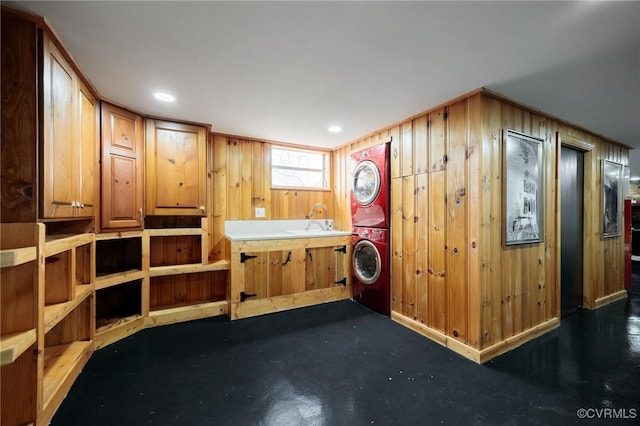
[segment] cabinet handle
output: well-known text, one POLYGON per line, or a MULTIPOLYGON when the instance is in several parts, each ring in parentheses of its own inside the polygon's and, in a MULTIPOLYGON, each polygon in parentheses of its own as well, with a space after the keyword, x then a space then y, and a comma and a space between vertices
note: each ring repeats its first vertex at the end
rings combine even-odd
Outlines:
POLYGON ((199 208, 202 214, 203 213, 204 215, 205 211, 205 206, 200 206, 199 208))
POLYGON ((86 206, 82 203, 80 203, 79 206, 79 208, 83 208, 86 206))
POLYGON ((143 209, 141 208, 139 208, 139 221, 142 226, 143 223, 143 209))

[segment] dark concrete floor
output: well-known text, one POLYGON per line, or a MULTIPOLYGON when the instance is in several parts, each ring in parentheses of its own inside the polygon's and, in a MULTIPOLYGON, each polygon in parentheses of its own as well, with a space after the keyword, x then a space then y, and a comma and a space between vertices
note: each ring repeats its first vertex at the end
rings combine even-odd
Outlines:
POLYGON ((637 423, 640 416, 640 263, 634 267, 634 288, 630 297, 594 311, 583 311, 563 320, 559 328, 482 366, 474 363, 360 305, 346 301, 232 322, 225 318, 213 318, 146 330, 94 353, 52 421, 52 425, 332 425, 531 424, 562 425, 582 422, 588 424, 637 423), (590 419, 580 420, 583 408, 590 419))

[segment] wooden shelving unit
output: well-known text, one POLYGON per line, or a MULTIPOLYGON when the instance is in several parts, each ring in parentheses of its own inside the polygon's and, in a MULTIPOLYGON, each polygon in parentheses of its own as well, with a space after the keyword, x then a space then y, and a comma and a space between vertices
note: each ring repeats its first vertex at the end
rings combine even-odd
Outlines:
POLYGON ((95 343, 97 349, 122 339, 142 329, 144 324, 142 302, 143 296, 148 290, 148 271, 143 269, 142 250, 142 231, 130 231, 96 234, 96 300, 95 343))
POLYGON ((3 424, 20 424, 35 423, 38 416, 37 394, 38 390, 38 351, 39 347, 38 336, 39 323, 38 316, 38 300, 44 277, 39 255, 42 251, 45 229, 43 225, 31 223, 2 224, 0 228, 0 367, 1 388, 0 393, 0 418, 3 424))
POLYGON ((208 218, 202 218, 200 227, 149 229, 143 230, 143 257, 149 278, 149 294, 144 308, 146 313, 145 326, 153 326, 167 324, 212 316, 228 314, 228 303, 226 297, 227 273, 229 262, 225 260, 219 261, 208 261, 209 249, 208 218))
POLYGON ((52 235, 47 237, 43 247, 44 261, 44 303, 42 307, 42 322, 39 327, 38 343, 43 359, 39 366, 42 370, 38 374, 42 378, 39 390, 42 407, 37 423, 48 422, 55 412, 94 350, 94 307, 95 271, 95 236, 92 232, 74 235, 52 235))

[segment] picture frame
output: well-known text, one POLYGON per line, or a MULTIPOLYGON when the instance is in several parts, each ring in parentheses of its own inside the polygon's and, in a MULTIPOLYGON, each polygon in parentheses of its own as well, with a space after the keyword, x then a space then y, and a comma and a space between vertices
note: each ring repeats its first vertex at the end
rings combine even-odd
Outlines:
POLYGON ((544 233, 544 199, 543 195, 544 185, 544 148, 543 139, 531 136, 511 130, 503 130, 503 183, 504 245, 509 246, 542 242, 544 233))
POLYGON ((622 181, 623 165, 609 160, 602 160, 602 234, 603 238, 617 237, 622 235, 622 181))

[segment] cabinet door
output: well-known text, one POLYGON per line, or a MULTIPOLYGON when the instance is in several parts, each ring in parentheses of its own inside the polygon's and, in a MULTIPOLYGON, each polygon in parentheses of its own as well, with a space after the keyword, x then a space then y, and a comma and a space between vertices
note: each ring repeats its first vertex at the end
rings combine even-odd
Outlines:
POLYGON ((206 129, 200 126, 148 120, 146 136, 147 140, 146 165, 147 181, 147 215, 204 215, 206 203, 206 129))
POLYGON ((268 253, 268 262, 269 270, 267 278, 268 286, 268 297, 292 294, 305 291, 303 278, 305 267, 305 249, 301 248, 287 251, 273 251, 268 253))
POLYGON ((143 153, 144 147, 142 118, 130 112, 108 104, 102 104, 102 228, 142 228, 143 188, 143 153))
POLYGON ((306 261, 305 265, 306 269, 305 278, 305 291, 313 290, 325 288, 329 288, 335 286, 336 281, 337 259, 336 252, 334 247, 323 247, 319 248, 310 248, 306 249, 306 261))
POLYGON ((75 180, 76 186, 75 197, 77 206, 76 211, 76 216, 89 217, 94 216, 97 192, 98 138, 98 105, 96 100, 84 86, 80 84, 77 94, 78 104, 78 113, 77 117, 78 121, 76 126, 78 133, 77 164, 75 170, 77 174, 75 180))
POLYGON ((76 79, 75 74, 51 41, 45 38, 43 45, 44 54, 43 71, 43 98, 44 106, 42 133, 43 131, 42 169, 41 188, 42 192, 41 217, 46 218, 72 217, 75 212, 74 180, 76 173, 76 162, 74 149, 74 109, 76 93, 76 79))

